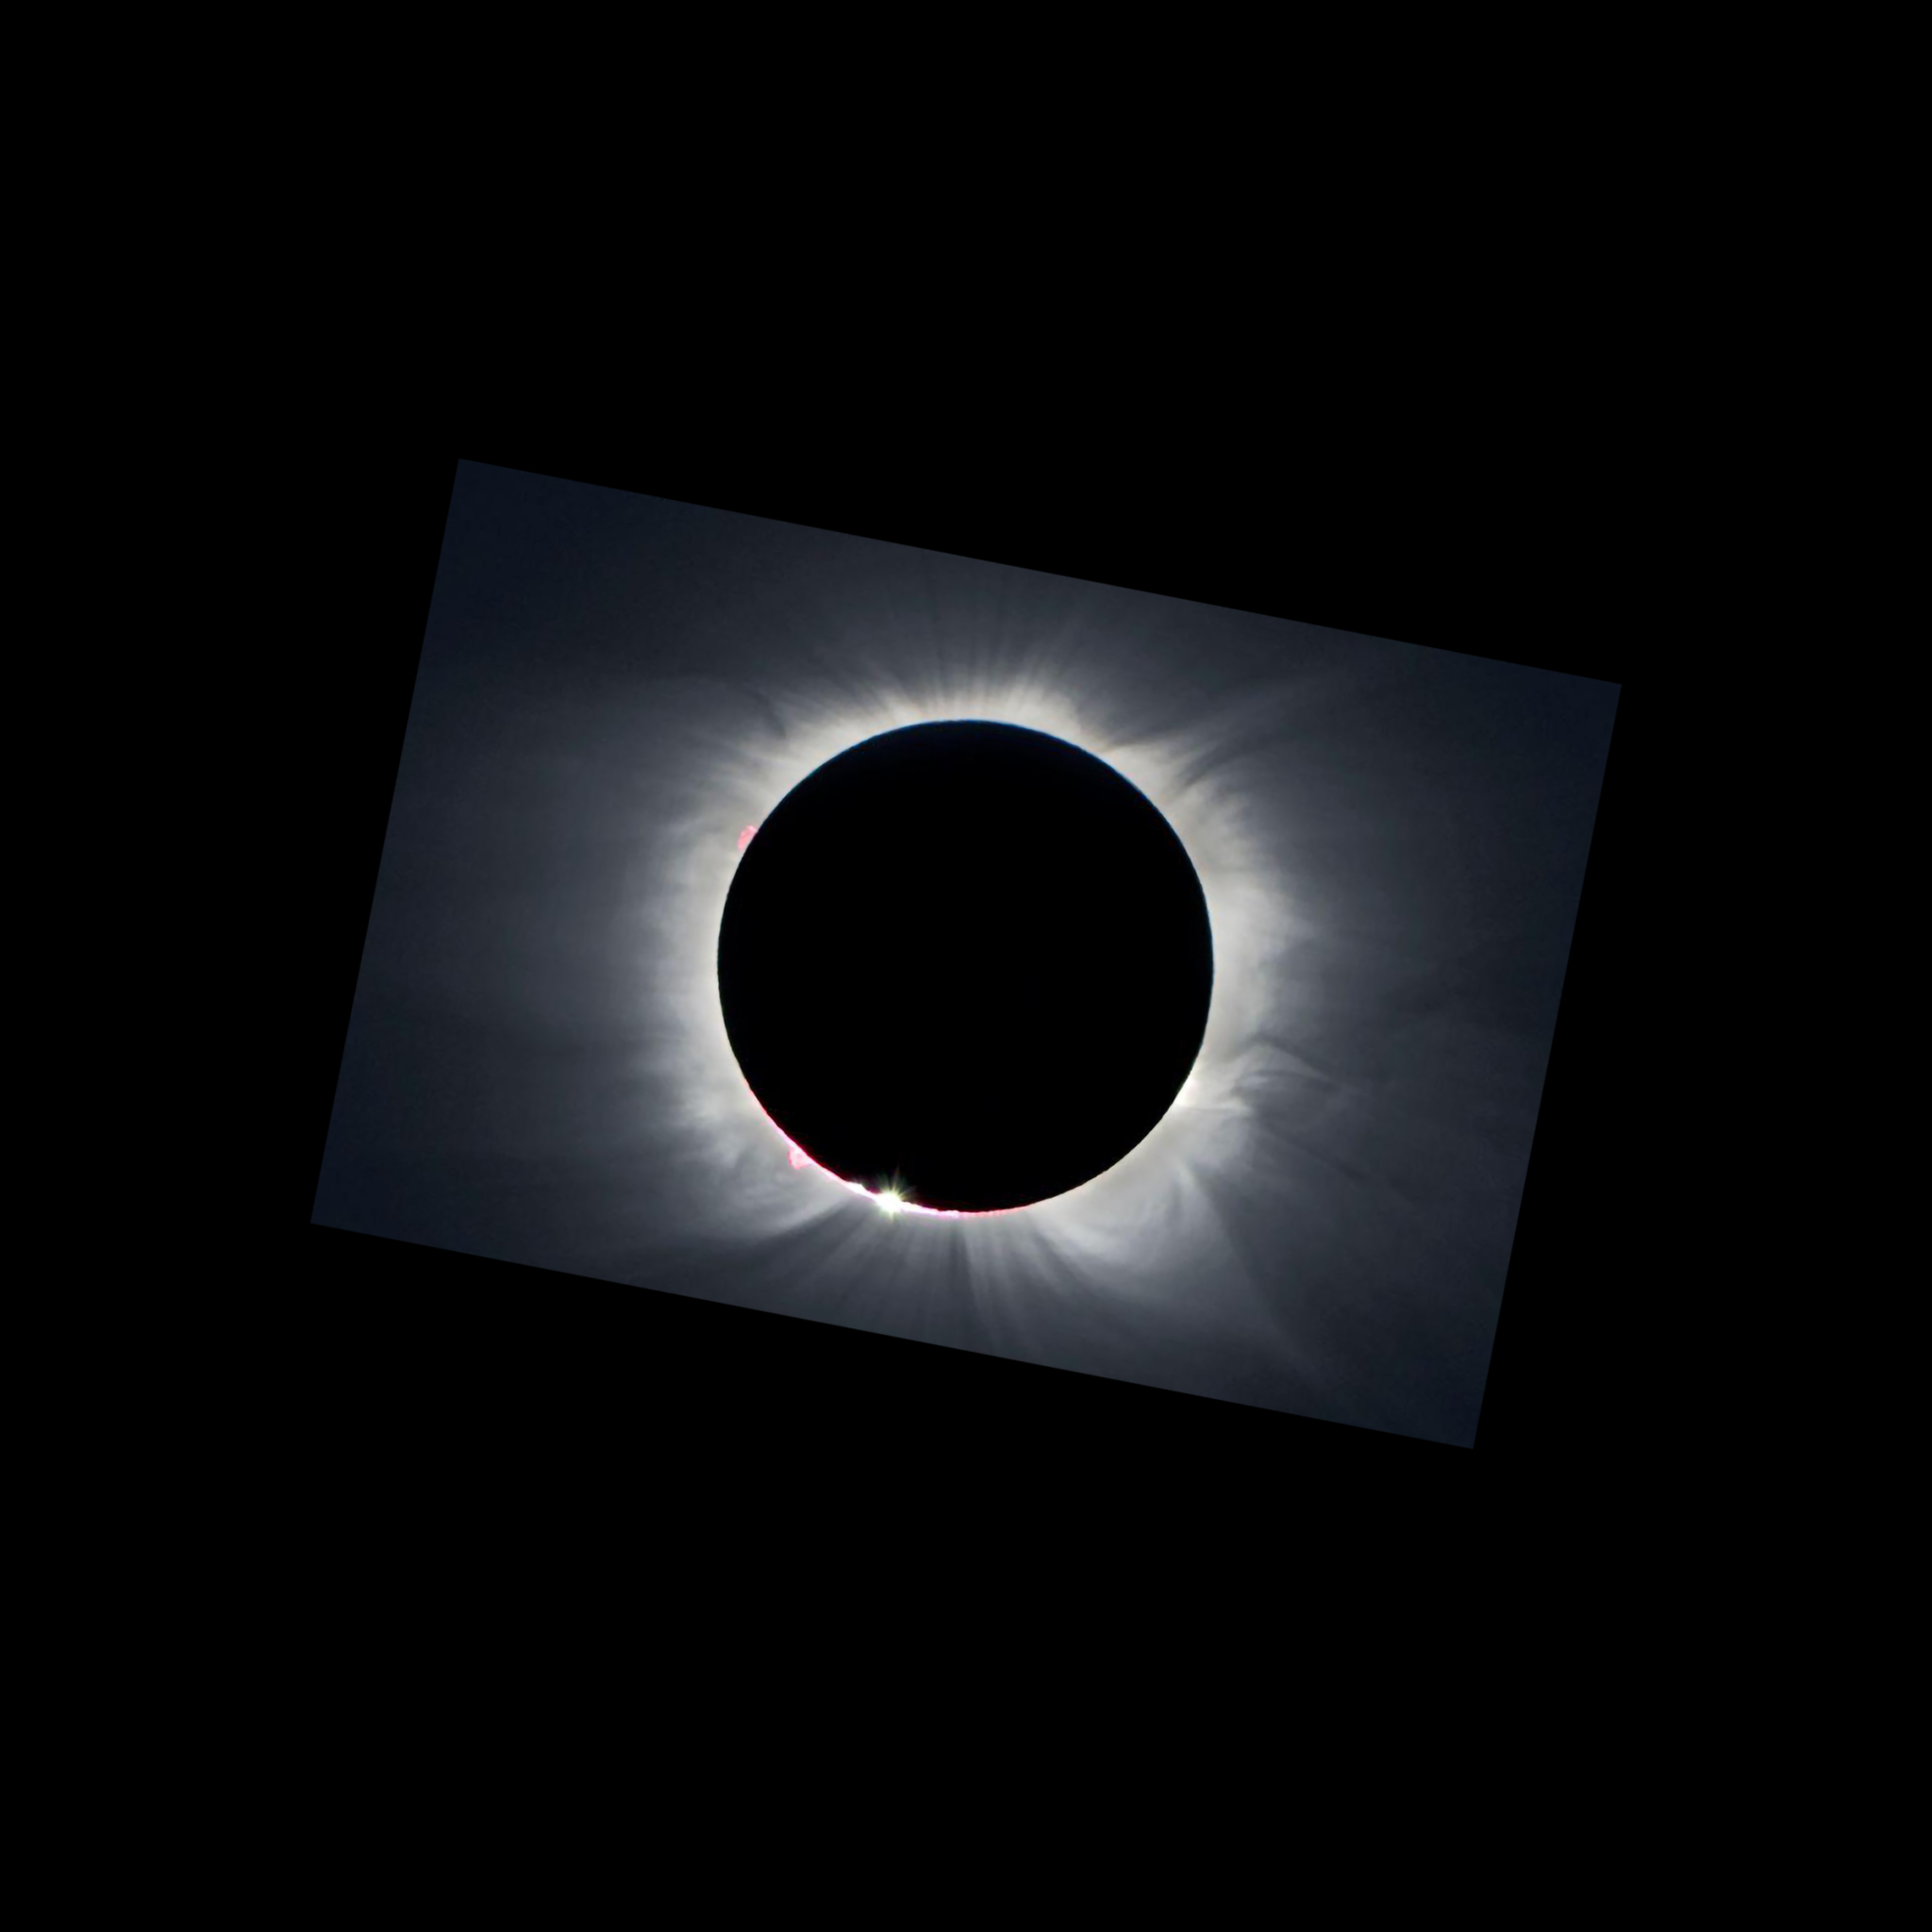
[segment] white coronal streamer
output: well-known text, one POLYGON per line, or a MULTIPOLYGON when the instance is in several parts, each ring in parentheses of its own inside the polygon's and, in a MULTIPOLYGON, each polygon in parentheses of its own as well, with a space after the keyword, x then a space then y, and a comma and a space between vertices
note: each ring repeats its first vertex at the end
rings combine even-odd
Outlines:
POLYGON ((653 712, 677 714, 675 767, 654 775, 679 804, 657 819, 640 853, 631 956, 638 960, 644 1080, 654 1110, 670 1101, 686 1212, 683 1239, 711 1246, 815 1228, 841 1269, 891 1278, 896 1292, 962 1281, 991 1342, 1024 1322, 986 1301, 1004 1291, 1076 1281, 1126 1304, 1168 1298, 1207 1275, 1243 1272, 1213 1197, 1257 1174, 1257 1137, 1274 1048, 1264 1039, 1297 928, 1278 859, 1242 798, 1237 740, 1249 739, 1270 694, 1251 691, 1224 709, 1144 727, 1120 701, 1107 701, 1105 658, 1082 665, 1078 650, 1040 650, 1025 671, 945 664, 942 650, 922 678, 906 675, 902 653, 848 648, 833 669, 741 685, 689 679, 654 688, 653 712), (863 739, 915 724, 969 719, 1012 724, 1055 735, 1102 758, 1151 799, 1183 841, 1204 888, 1212 931, 1216 976, 1205 1040, 1192 1073, 1167 1116, 1113 1168, 1067 1193, 1008 1213, 960 1216, 908 1211, 815 1168, 765 1115, 739 1070, 724 1029, 716 979, 717 932, 745 838, 809 772, 863 739))

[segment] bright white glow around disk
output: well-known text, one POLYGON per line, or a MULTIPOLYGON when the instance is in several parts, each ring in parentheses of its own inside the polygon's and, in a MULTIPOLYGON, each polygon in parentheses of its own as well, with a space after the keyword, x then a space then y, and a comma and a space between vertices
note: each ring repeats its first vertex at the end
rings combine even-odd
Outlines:
MULTIPOLYGON (((1243 808, 1241 753, 1259 717, 1290 701, 1286 687, 1247 688, 1214 709, 1188 711, 1146 697, 1147 679, 1109 680, 1110 638, 1069 636, 991 651, 933 639, 911 650, 899 636, 843 638, 818 663, 761 683, 755 696, 719 680, 659 680, 653 699, 680 712, 681 765, 659 782, 675 782, 684 813, 640 847, 634 935, 649 1105, 675 1096, 695 1239, 767 1238, 858 1212, 839 1249, 855 1258, 875 1239, 909 1243, 893 1270, 899 1292, 917 1296, 923 1271, 968 1270, 982 1298, 1025 1278, 1106 1280, 1109 1295, 1165 1297, 1216 1262, 1229 1279, 1246 1275, 1206 1182, 1243 1185, 1259 1158, 1257 1125, 1285 1055, 1265 1034, 1296 939, 1296 923, 1264 819, 1243 808), (910 724, 959 720, 1007 723, 1057 736, 1102 759, 1148 796, 1181 839, 1202 884, 1211 924, 1216 980, 1203 1046, 1180 1097, 1153 1131, 1113 1168, 1064 1194, 1024 1208, 986 1214, 944 1212, 826 1174, 764 1113, 738 1068, 725 1033, 716 976, 718 931, 736 864, 764 818, 807 774, 859 741, 910 724), (1143 708, 1140 718, 1103 693, 1125 686, 1143 708)), ((900 1316, 868 1311, 863 1319, 902 1326, 900 1316)))

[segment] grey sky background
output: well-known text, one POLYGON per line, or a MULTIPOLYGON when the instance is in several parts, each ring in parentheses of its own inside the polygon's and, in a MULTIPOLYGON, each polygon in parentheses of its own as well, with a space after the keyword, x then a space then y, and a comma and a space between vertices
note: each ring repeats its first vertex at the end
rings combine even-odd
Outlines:
MULTIPOLYGON (((459 466, 313 1216, 321 1224, 1458 1444, 1473 1441, 1617 702, 1615 685, 468 463, 459 466), (912 715, 996 715, 1006 695, 1024 724, 1078 716, 1078 739, 1144 785, 1197 857, 1216 926, 1217 998, 1195 1091, 1118 1170, 1072 1196, 998 1222, 895 1222, 790 1161, 750 1108, 704 985, 739 835, 820 758, 912 715)), ((922 1015, 828 1015, 828 1024, 918 1027, 922 1015)))

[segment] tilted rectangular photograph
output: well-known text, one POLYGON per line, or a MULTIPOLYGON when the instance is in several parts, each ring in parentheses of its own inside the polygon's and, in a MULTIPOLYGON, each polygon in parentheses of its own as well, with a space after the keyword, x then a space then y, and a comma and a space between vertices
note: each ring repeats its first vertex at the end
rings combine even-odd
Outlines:
POLYGON ((466 460, 458 467, 312 1213, 321 1226, 1453 1446, 1474 1442, 1620 693, 1616 683, 466 460))

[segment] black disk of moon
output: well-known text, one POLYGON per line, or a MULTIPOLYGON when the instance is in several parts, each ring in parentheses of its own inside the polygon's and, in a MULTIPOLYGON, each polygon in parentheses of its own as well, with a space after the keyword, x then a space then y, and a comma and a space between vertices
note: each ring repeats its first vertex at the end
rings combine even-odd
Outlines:
POLYGON ((969 1212, 1016 1208, 1066 1192, 1111 1168, 1151 1131, 1174 1102, 1201 1048, 1212 991, 1212 945, 1205 894, 1181 841, 1152 802, 1108 764, 1062 740, 1018 726, 971 721, 916 725, 866 740, 814 770, 772 810, 741 854, 718 935, 718 981, 726 1031, 741 1070, 764 1111, 811 1159, 840 1177, 932 1208, 969 1212))

